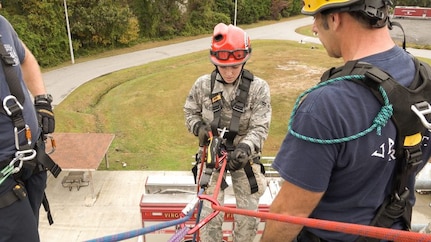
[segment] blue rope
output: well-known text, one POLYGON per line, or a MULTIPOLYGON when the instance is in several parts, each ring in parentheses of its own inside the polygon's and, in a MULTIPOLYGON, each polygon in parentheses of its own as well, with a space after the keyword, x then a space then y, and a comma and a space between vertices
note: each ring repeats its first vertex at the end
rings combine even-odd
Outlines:
MULTIPOLYGON (((169 227, 178 225, 186 222, 191 219, 192 216, 194 212, 194 209, 191 209, 185 217, 167 222, 154 225, 148 227, 130 231, 118 234, 111 235, 94 239, 85 241, 86 242, 110 242, 123 240, 139 236, 139 235, 143 235, 159 230, 169 227)), ((201 194, 201 190, 200 193, 198 194, 201 194)))
POLYGON ((346 137, 330 139, 322 139, 306 136, 298 133, 294 131, 292 127, 293 119, 296 113, 300 103, 304 96, 317 89, 324 86, 334 83, 334 82, 346 80, 351 81, 355 79, 360 80, 364 79, 366 77, 363 75, 349 75, 327 80, 307 90, 300 95, 297 99, 290 117, 288 128, 289 132, 294 136, 300 139, 314 143, 323 144, 332 144, 341 143, 357 139, 369 133, 375 129, 378 135, 381 135, 381 129, 386 125, 388 121, 391 117, 393 113, 393 108, 389 101, 387 94, 383 87, 379 86, 379 92, 381 93, 384 103, 381 109, 374 119, 370 127, 353 135, 346 137))
MULTIPOLYGON (((202 209, 203 205, 203 201, 202 200, 199 202, 197 216, 195 225, 196 223, 196 226, 199 222, 202 209)), ((195 233, 193 234, 193 238, 192 242, 196 242, 197 233, 195 233)))
POLYGON ((193 211, 191 211, 188 215, 180 219, 175 220, 162 223, 139 229, 117 234, 106 236, 86 241, 88 242, 110 242, 123 240, 135 237, 149 233, 169 227, 178 225, 187 221, 192 217, 193 211))

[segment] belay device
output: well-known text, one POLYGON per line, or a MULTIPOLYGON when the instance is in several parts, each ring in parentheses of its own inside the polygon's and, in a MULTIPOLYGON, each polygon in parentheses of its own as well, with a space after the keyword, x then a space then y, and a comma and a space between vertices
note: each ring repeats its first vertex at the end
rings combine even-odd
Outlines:
MULTIPOLYGON (((220 168, 220 164, 223 160, 221 158, 226 151, 222 143, 224 135, 226 131, 226 128, 224 128, 219 136, 213 136, 211 131, 209 137, 210 142, 207 148, 207 153, 204 161, 205 163, 205 168, 202 172, 202 175, 199 182, 199 186, 204 189, 206 189, 211 179, 211 177, 214 171, 220 168)), ((228 185, 224 178, 221 184, 221 189, 224 190, 228 185)))

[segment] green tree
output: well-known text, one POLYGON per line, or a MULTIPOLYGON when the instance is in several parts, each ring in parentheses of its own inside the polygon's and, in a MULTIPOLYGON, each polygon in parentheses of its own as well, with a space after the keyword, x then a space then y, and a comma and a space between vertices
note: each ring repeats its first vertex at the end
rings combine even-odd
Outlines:
POLYGON ((8 1, 2 4, 2 10, 1 14, 5 16, 12 24, 21 38, 32 52, 38 60, 41 66, 52 66, 64 61, 68 56, 68 44, 67 33, 65 28, 64 11, 61 3, 57 1, 39 0, 16 0, 14 1, 8 1))
POLYGON ((149 0, 131 0, 129 4, 130 4, 132 10, 136 16, 139 24, 140 36, 144 38, 153 38, 157 36, 157 29, 154 22, 155 22, 153 17, 151 17, 155 15, 155 5, 152 3, 155 1, 149 0))
POLYGON ((288 2, 288 6, 287 10, 283 10, 282 15, 284 17, 288 17, 297 15, 301 14, 301 10, 303 5, 302 2, 302 0, 289 0, 288 2))
POLYGON ((131 21, 134 17, 126 2, 122 1, 108 0, 101 1, 97 0, 69 0, 68 6, 70 10, 69 15, 71 31, 75 42, 74 48, 78 51, 81 47, 85 49, 98 48, 113 47, 125 44, 124 41, 128 41, 132 42, 137 40, 139 29, 135 26, 135 22, 131 21), (123 38, 126 34, 128 38, 123 38))
POLYGON ((136 15, 139 22, 141 36, 144 38, 153 39, 168 39, 182 34, 187 20, 185 16, 186 8, 186 0, 160 0, 156 1, 148 0, 130 0, 130 4, 135 15, 136 15))
POLYGON ((192 34, 212 33, 211 32, 216 24, 221 22, 226 23, 231 23, 231 20, 229 16, 230 13, 224 13, 213 11, 217 9, 216 1, 212 0, 205 1, 197 0, 188 0, 187 11, 188 20, 186 28, 186 32, 192 34))

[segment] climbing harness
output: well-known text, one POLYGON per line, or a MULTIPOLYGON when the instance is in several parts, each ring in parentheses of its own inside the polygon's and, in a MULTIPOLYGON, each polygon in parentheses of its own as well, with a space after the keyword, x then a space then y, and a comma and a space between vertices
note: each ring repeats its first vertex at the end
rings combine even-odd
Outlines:
MULTIPOLYGON (((17 57, 7 50, 0 36, 0 54, 2 66, 5 74, 5 78, 11 94, 3 98, 0 112, 10 117, 14 127, 13 131, 14 135, 14 140, 16 151, 14 156, 10 160, 0 161, 0 186, 6 178, 13 174, 18 183, 22 183, 20 175, 20 171, 23 166, 37 173, 44 170, 49 170, 56 178, 62 169, 48 156, 43 148, 45 146, 39 142, 44 142, 42 136, 38 138, 36 144, 32 144, 32 140, 30 127, 26 123, 22 112, 25 99, 24 92, 15 67, 19 64, 17 57)), ((12 192, 10 191, 5 193, 0 196, 0 207, 5 204, 10 204, 26 196, 25 188, 20 185, 18 190, 14 188, 12 192)), ((49 225, 53 223, 46 194, 44 192, 42 203, 47 214, 49 225)), ((51 137, 51 142, 54 142, 51 137)))
MULTIPOLYGON (((251 84, 254 79, 253 74, 249 71, 243 68, 237 94, 234 101, 232 103, 232 115, 228 131, 226 131, 225 140, 226 140, 225 145, 228 152, 232 152, 235 148, 234 144, 234 140, 239 131, 240 117, 244 113, 247 102, 249 91, 251 84)), ((221 115, 222 105, 222 93, 213 93, 213 91, 216 79, 218 73, 216 68, 211 74, 211 93, 210 99, 212 102, 212 107, 214 116, 211 125, 212 132, 215 134, 219 132, 218 130, 220 126, 221 115)), ((258 185, 253 171, 250 163, 247 163, 244 169, 250 184, 252 194, 258 191, 258 185)), ((253 160, 253 163, 260 164, 263 175, 265 172, 263 167, 260 163, 260 158, 258 157, 253 160)))
POLYGON ((30 128, 25 122, 22 112, 23 108, 22 104, 25 100, 25 96, 21 84, 20 80, 19 80, 14 67, 18 64, 16 58, 8 51, 6 49, 1 39, 1 34, 0 36, 0 54, 2 66, 5 74, 5 78, 10 90, 11 95, 6 96, 2 101, 2 108, 0 111, 10 117, 14 126, 14 131, 13 129, 15 147, 17 151, 9 164, 5 167, 3 167, 2 174, 1 184, 7 176, 18 173, 23 165, 23 161, 27 161, 31 160, 35 157, 36 153, 34 149, 32 149, 31 132, 30 128), (20 138, 24 134, 25 142, 21 145, 20 138), (19 161, 17 166, 14 165, 19 161))
MULTIPOLYGON (((233 151, 234 147, 233 142, 239 130, 240 117, 245 111, 248 95, 251 83, 255 79, 252 73, 243 68, 237 94, 234 101, 232 103, 232 115, 228 131, 225 136, 226 138, 226 147, 228 151, 233 151)), ((215 83, 217 74, 217 70, 214 70, 211 74, 211 93, 210 99, 212 102, 212 107, 214 115, 213 121, 211 123, 211 128, 214 134, 217 134, 220 123, 221 118, 222 102, 222 93, 213 93, 215 83)))
MULTIPOLYGON (((430 100, 431 102, 431 68, 425 63, 413 57, 416 69, 416 74, 412 83, 408 88, 397 83, 390 75, 367 63, 352 61, 348 62, 342 67, 330 69, 322 75, 321 83, 301 94, 296 101, 289 122, 289 131, 293 136, 306 141, 321 144, 334 144, 346 142, 362 137, 374 130, 380 135, 381 128, 385 126, 389 119, 393 121, 397 130, 396 151, 395 155, 397 159, 395 175, 393 186, 393 192, 380 207, 370 225, 380 227, 390 228, 396 220, 402 218, 409 230, 412 212, 412 206, 408 200, 409 192, 407 187, 408 179, 422 162, 422 153, 421 149, 422 135, 431 125, 428 121, 431 111, 430 100), (309 137, 295 132, 292 127, 292 123, 301 99, 307 94, 316 89, 336 82, 345 80, 354 82, 369 88, 382 105, 381 109, 374 119, 370 127, 354 135, 329 139, 321 139, 314 137, 309 137)), ((366 241, 375 241, 368 238, 366 241)))

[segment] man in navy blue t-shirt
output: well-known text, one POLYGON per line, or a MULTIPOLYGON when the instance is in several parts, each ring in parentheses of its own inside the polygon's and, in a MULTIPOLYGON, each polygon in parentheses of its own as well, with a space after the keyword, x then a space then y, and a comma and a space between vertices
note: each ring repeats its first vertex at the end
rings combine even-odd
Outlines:
POLYGON ((11 25, 4 17, 0 15, 0 52, 2 64, 0 68, 0 100, 2 105, 0 109, 0 169, 3 175, 0 180, 0 242, 35 242, 40 241, 38 231, 39 212, 46 186, 47 173, 43 167, 39 169, 40 165, 33 163, 36 157, 35 145, 42 135, 54 132, 54 118, 51 105, 52 99, 46 92, 38 62, 28 48, 24 45, 11 25), (10 165, 14 166, 17 172, 9 172, 10 165), (29 94, 29 90, 33 98, 29 94))
MULTIPOLYGON (((379 132, 375 131, 350 141, 333 144, 322 144, 301 139, 292 134, 291 130, 304 136, 327 140, 354 136, 370 127, 382 106, 368 88, 350 81, 338 81, 311 91, 302 101, 291 121, 291 129, 283 142, 274 162, 273 166, 284 180, 281 190, 270 207, 270 212, 293 216, 304 217, 366 225, 370 224, 379 207, 392 191, 393 187, 392 180, 396 163, 395 156, 395 143, 397 136, 395 125, 391 120, 379 132)), ((344 62, 355 60, 369 63, 388 73, 402 85, 407 86, 413 81, 415 74, 415 66, 411 56, 404 50, 396 45, 391 38, 387 25, 389 21, 388 12, 388 1, 383 0, 369 1, 345 0, 304 0, 303 14, 314 16, 313 32, 317 34, 330 57, 343 58, 344 62), (372 9, 376 11, 363 11, 372 9)), ((359 236, 323 230, 269 220, 266 225, 261 241, 355 241, 359 236)), ((409 179, 410 201, 414 204, 414 173, 409 179)), ((427 144, 422 144, 423 160, 426 161, 431 155, 427 144)), ((397 221, 392 228, 405 229, 407 225, 397 221)), ((422 140, 430 140, 427 132, 422 140)))

